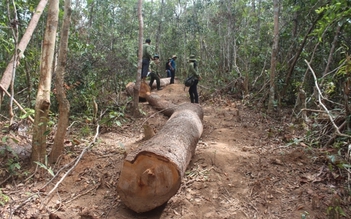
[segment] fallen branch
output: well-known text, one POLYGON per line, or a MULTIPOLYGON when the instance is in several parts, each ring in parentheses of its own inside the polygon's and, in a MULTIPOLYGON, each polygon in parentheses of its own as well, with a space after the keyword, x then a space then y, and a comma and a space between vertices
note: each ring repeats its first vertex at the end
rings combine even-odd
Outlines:
POLYGON ((95 143, 99 133, 99 127, 100 127, 98 124, 96 131, 96 136, 95 134, 93 141, 88 145, 90 146, 85 147, 79 156, 76 160, 75 164, 67 171, 61 179, 57 182, 55 186, 47 195, 48 196, 53 192, 56 190, 59 185, 65 178, 77 165, 83 156, 93 145, 95 143))
MULTIPOLYGON (((13 98, 12 98, 14 102, 19 108, 22 112, 26 114, 27 113, 21 105, 13 98)), ((10 98, 12 97, 10 93, 6 90, 4 88, 1 84, 0 86, 1 90, 5 92, 10 98)), ((34 123, 34 119, 30 116, 28 116, 28 117, 32 123, 34 123)))
POLYGON ((351 136, 349 135, 344 134, 340 132, 339 128, 335 123, 332 117, 332 116, 327 108, 323 103, 321 98, 322 96, 324 100, 325 98, 323 96, 318 84, 316 75, 315 74, 313 70, 307 60, 303 60, 307 63, 308 67, 311 71, 312 75, 313 75, 316 88, 318 91, 318 101, 319 103, 323 108, 329 117, 330 120, 335 129, 337 135, 344 137, 351 138, 351 136))
MULTIPOLYGON (((99 132, 99 130, 100 126, 98 125, 97 124, 96 133, 94 137, 92 142, 86 147, 83 150, 76 160, 74 164, 62 177, 56 184, 52 190, 47 194, 46 201, 49 197, 58 187, 68 175, 78 164, 81 159, 86 152, 93 146, 97 139, 99 132)), ((43 201, 42 206, 44 203, 43 201)), ((46 204, 47 206, 47 203, 46 204)))
POLYGON ((89 193, 94 190, 98 189, 101 185, 101 183, 99 183, 97 184, 91 188, 84 192, 75 196, 68 200, 64 202, 66 205, 80 197, 85 195, 89 193))

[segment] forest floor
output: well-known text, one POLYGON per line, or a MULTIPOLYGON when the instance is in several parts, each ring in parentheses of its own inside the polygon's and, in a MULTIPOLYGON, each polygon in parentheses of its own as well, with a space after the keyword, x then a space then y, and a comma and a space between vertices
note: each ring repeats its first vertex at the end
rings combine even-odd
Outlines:
MULTIPOLYGON (((124 158, 128 152, 138 147, 143 140, 143 130, 142 125, 147 119, 147 125, 159 131, 168 118, 159 113, 146 103, 140 103, 141 110, 146 114, 141 118, 133 119, 117 128, 111 128, 101 131, 96 144, 87 151, 68 175, 64 176, 75 160, 92 140, 94 136, 78 139, 76 133, 70 133, 70 140, 76 144, 65 147, 65 154, 54 171, 62 170, 52 182, 46 185, 52 177, 47 173, 45 178, 37 174, 15 179, 9 179, 1 185, 0 202, 0 218, 27 218, 96 219, 100 218, 113 219, 252 219, 260 219, 351 218, 343 215, 350 215, 350 196, 345 195, 344 188, 345 179, 330 170, 330 164, 326 158, 326 150, 310 148, 302 141, 303 127, 290 122, 291 114, 280 112, 273 118, 255 109, 254 103, 230 100, 222 100, 218 97, 200 103, 204 111, 204 131, 197 145, 196 151, 187 169, 186 174, 177 193, 165 205, 146 213, 138 214, 128 209, 121 201, 116 189, 124 158), (64 179, 50 197, 46 197, 60 179, 64 179), (7 202, 3 202, 5 197, 9 198, 7 202)), ((176 104, 180 104, 189 101, 187 89, 181 84, 172 84, 159 91, 154 90, 159 96, 176 104)), ((25 142, 22 137, 16 143, 25 142)), ((13 132, 13 138, 19 135, 13 132)), ((0 183, 4 180, 0 176, 0 183)))

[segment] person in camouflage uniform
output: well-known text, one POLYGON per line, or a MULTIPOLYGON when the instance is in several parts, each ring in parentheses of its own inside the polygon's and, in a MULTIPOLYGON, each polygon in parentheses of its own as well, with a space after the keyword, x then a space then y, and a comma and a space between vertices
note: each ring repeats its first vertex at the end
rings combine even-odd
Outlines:
POLYGON ((152 51, 150 44, 151 44, 151 40, 150 39, 146 39, 145 43, 143 45, 143 49, 142 66, 141 77, 144 81, 149 71, 150 59, 151 61, 152 55, 152 51))
POLYGON ((157 86, 157 90, 162 90, 162 88, 160 86, 160 62, 159 57, 158 55, 154 55, 153 59, 150 64, 150 69, 149 67, 150 72, 149 77, 150 75, 150 81, 149 85, 152 90, 152 85, 154 81, 155 80, 156 80, 157 86))
POLYGON ((201 78, 198 72, 198 69, 196 60, 195 55, 190 55, 189 59, 188 70, 188 75, 189 77, 193 77, 195 78, 194 83, 190 86, 189 90, 189 94, 191 102, 192 103, 198 103, 198 98, 197 85, 199 81, 201 78))

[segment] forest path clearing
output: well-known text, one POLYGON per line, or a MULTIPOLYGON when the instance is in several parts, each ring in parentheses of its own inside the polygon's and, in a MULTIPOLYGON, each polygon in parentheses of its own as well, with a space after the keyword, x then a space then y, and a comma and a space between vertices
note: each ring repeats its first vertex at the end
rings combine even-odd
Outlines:
MULTIPOLYGON (((59 218, 102 218, 115 219, 119 218, 144 219, 251 219, 284 218, 288 219, 313 218, 326 218, 327 208, 326 204, 330 204, 331 197, 335 188, 334 182, 326 182, 326 174, 316 156, 302 144, 298 145, 289 145, 282 140, 287 135, 298 138, 296 130, 283 119, 279 120, 269 118, 262 113, 258 113, 238 101, 233 102, 226 100, 200 103, 204 110, 204 131, 196 149, 195 154, 189 165, 179 191, 164 205, 147 213, 137 214, 125 207, 118 197, 116 187, 125 154, 139 146, 143 137, 142 124, 146 123, 157 131, 161 129, 168 118, 159 113, 146 103, 141 103, 140 109, 147 114, 144 118, 136 119, 132 122, 114 130, 106 131, 99 136, 98 144, 85 154, 77 166, 59 187, 58 192, 52 199, 46 207, 52 211, 59 208, 55 213, 59 218)), ((176 104, 181 104, 189 101, 187 90, 182 84, 172 84, 159 91, 154 90, 159 96, 176 104)), ((18 218, 25 218, 40 207, 35 202, 23 206, 18 218)), ((63 158, 62 163, 67 163, 73 160, 80 152, 83 146, 77 146, 71 153, 67 153, 63 158)), ((28 191, 25 186, 19 190, 28 191)), ((31 189, 43 186, 38 184, 31 189)))

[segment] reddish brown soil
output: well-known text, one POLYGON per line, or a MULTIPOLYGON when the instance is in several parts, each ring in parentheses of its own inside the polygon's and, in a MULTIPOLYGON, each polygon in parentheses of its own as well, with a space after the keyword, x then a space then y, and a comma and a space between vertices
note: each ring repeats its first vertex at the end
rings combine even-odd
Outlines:
MULTIPOLYGON (((284 218, 288 219, 313 218, 344 218, 336 208, 342 208, 346 215, 351 212, 346 205, 348 196, 343 196, 343 182, 328 169, 328 162, 320 152, 297 140, 302 137, 300 133, 303 128, 289 122, 290 115, 279 112, 274 119, 251 108, 255 104, 248 102, 224 100, 218 99, 200 103, 204 110, 204 131, 178 193, 164 205, 150 212, 138 214, 126 208, 120 200, 116 188, 124 155, 139 146, 143 136, 142 124, 147 120, 148 125, 158 131, 168 119, 153 109, 146 103, 141 103, 141 110, 146 113, 143 118, 135 119, 119 128, 103 129, 94 147, 85 154, 73 170, 63 181, 49 200, 46 196, 72 165, 62 170, 49 186, 41 189, 50 179, 48 173, 43 179, 36 174, 26 179, 8 180, 1 191, 11 199, 2 206, 0 212, 1 218, 47 218, 50 212, 52 218, 73 218, 144 219, 251 219, 284 218), (296 144, 291 143, 294 138, 296 144)), ((94 137, 84 137, 75 141, 77 145, 66 148, 66 152, 58 166, 54 167, 55 174, 66 164, 73 162, 94 137)), ((156 91, 161 97, 178 104, 189 101, 187 92, 181 84, 172 84, 160 91, 156 91)), ((78 137, 80 133, 71 133, 70 139, 78 137)))

